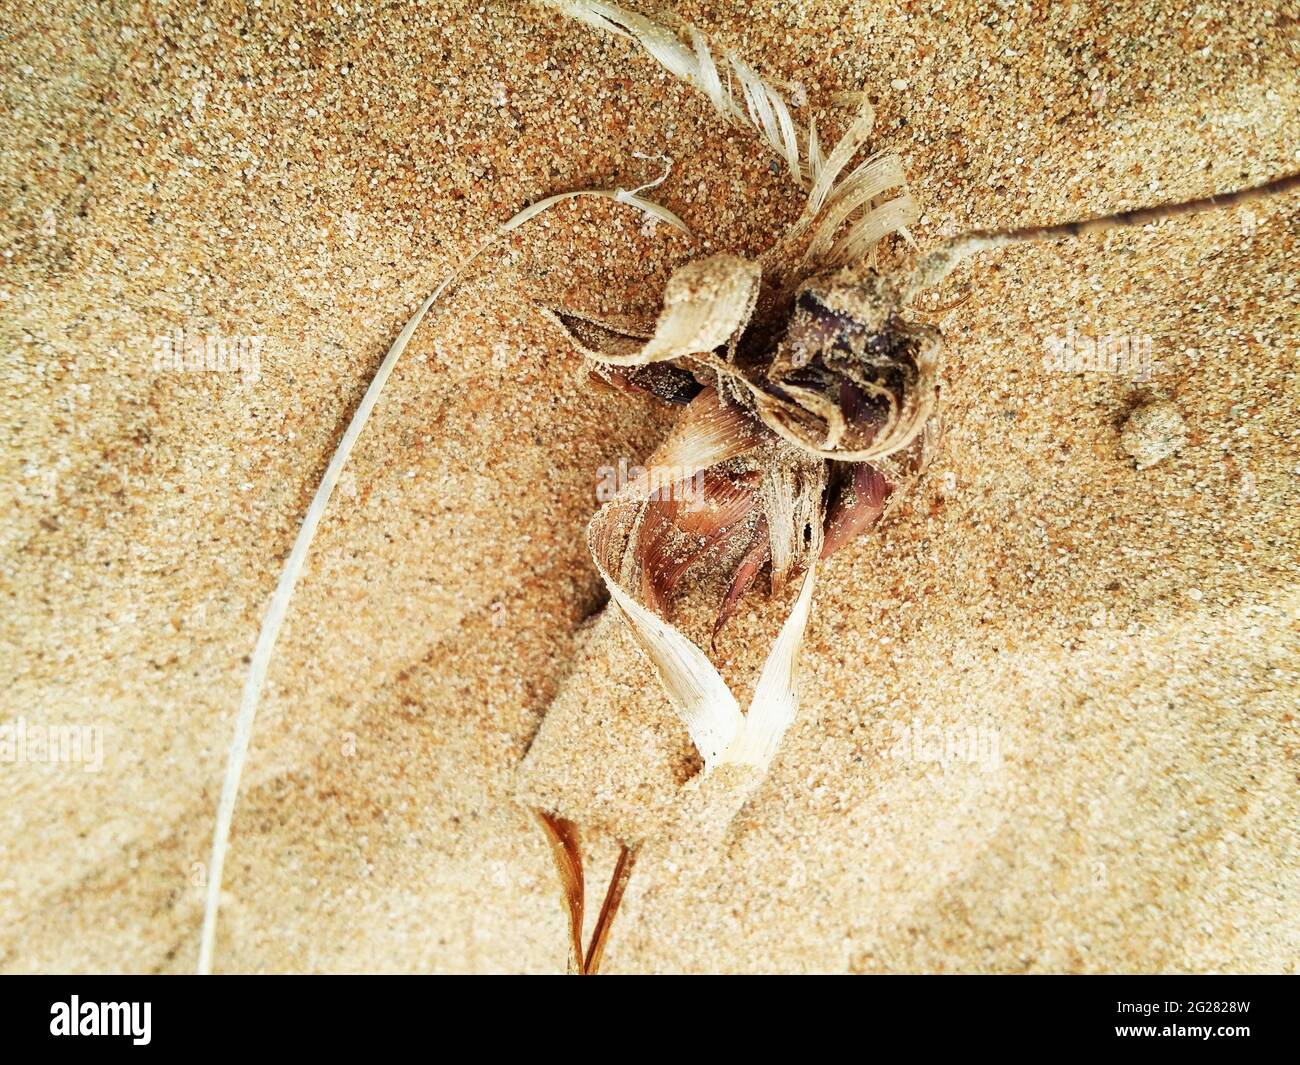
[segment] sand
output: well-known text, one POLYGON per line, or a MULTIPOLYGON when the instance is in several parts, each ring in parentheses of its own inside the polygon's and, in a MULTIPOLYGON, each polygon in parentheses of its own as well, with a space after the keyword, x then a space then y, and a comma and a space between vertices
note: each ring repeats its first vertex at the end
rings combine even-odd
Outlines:
MULTIPOLYGON (((667 273, 694 254, 757 254, 797 215, 801 201, 771 156, 636 49, 522 3, 223 5, 158 12, 6 2, 0 64, 5 134, 0 152, 0 342, 4 710, 0 723, 77 726, 102 739, 102 763, 0 762, 0 971, 183 972, 194 967, 212 820, 245 665, 276 576, 336 439, 406 315, 496 222, 554 190, 642 183, 673 159, 657 197, 693 227, 695 244, 611 203, 568 204, 521 233, 427 321, 393 376, 319 533, 273 666, 232 836, 216 968, 227 971, 553 972, 565 967, 565 919, 545 842, 523 800, 543 792, 585 816, 592 911, 623 834, 668 823, 696 766, 685 736, 617 627, 596 619, 605 597, 583 541, 600 466, 647 456, 673 421, 671 409, 591 387, 585 369, 531 307, 549 301, 593 313, 653 314, 667 273), (160 368, 156 339, 180 327, 200 336, 263 338, 257 374, 160 368), (592 729, 531 777, 518 769, 552 703, 586 676, 592 729), (643 744, 605 745, 604 720, 643 744)), ((944 316, 946 442, 931 471, 884 529, 844 550, 822 572, 805 649, 802 711, 770 773, 718 839, 692 848, 665 836, 642 852, 604 959, 606 972, 901 971, 945 972, 1290 971, 1300 966, 1300 565, 1297 560, 1300 201, 1271 204, 1068 245, 1001 251, 953 279, 971 298, 944 316), (1046 340, 1068 330, 1151 339, 1152 379, 1045 369, 1046 340), (1172 402, 1187 430, 1181 448, 1140 471, 1120 440, 1132 412, 1153 399, 1172 402)), ((877 146, 901 152, 922 207, 921 244, 972 225, 1043 222, 1248 186, 1300 167, 1300 24, 1275 5, 1212 4, 1153 18, 1150 5, 750 4, 728 0, 673 9, 821 107, 836 92, 865 87, 878 105, 877 146)), ((728 678, 746 692, 786 605, 755 597, 744 605, 718 648, 728 678)))

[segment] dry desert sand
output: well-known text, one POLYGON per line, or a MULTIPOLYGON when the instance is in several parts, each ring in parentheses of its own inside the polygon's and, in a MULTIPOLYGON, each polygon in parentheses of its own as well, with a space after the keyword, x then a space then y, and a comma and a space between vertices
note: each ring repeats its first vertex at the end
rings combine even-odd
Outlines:
MULTIPOLYGON (((3 0, 0 244, 3 721, 95 728, 103 764, 0 763, 0 971, 190 972, 195 964, 213 816, 246 663, 281 563, 336 441, 390 342, 421 298, 497 224, 548 192, 643 182, 674 162, 656 196, 692 226, 695 243, 616 204, 579 200, 520 231, 429 317, 396 369, 320 529, 273 665, 235 819, 217 950, 218 971, 558 972, 565 968, 566 930, 554 869, 528 803, 550 803, 583 824, 592 913, 623 835, 649 834, 606 951, 605 972, 1295 972, 1300 965, 1300 427, 1300 198, 984 258, 953 281, 971 299, 943 316, 946 441, 933 467, 885 526, 824 567, 804 649, 803 706, 769 774, 730 825, 693 834, 672 829, 698 761, 623 628, 597 614, 605 596, 584 541, 599 466, 646 457, 672 424, 673 410, 591 386, 585 368, 532 308, 540 300, 603 313, 653 314, 671 268, 714 250, 755 256, 796 216, 802 201, 767 151, 636 48, 526 3, 27 4, 3 0), (1151 338, 1152 378, 1045 369, 1046 339, 1066 331, 1151 338), (174 332, 263 338, 258 373, 182 372, 156 366, 156 338, 174 332), (1154 399, 1171 403, 1186 430, 1179 450, 1142 469, 1120 439, 1131 412, 1154 399), (523 762, 553 701, 567 715, 523 762)), ((686 2, 670 10, 825 109, 835 93, 865 88, 878 107, 875 146, 901 152, 922 210, 920 243, 973 226, 1050 221, 1233 190, 1300 168, 1300 23, 1292 3, 686 2)), ((718 644, 721 669, 745 693, 789 603, 750 597, 718 644)), ((687 597, 685 616, 718 590, 708 579, 687 597)))

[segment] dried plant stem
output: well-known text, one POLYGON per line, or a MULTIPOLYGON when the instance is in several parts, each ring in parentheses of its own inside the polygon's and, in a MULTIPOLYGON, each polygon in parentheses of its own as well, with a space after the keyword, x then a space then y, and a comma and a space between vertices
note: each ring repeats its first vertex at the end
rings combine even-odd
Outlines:
POLYGON ((1090 235, 1124 227, 1145 225, 1213 209, 1238 206, 1300 190, 1300 172, 1231 193, 1204 197, 1189 201, 1155 206, 1075 221, 1045 226, 974 231, 951 239, 919 261, 904 293, 904 299, 909 300, 919 292, 937 286, 957 266, 967 258, 984 251, 1024 242, 1047 242, 1090 235))
POLYGON ((598 973, 609 931, 620 904, 638 854, 639 844, 629 845, 623 844, 593 933, 585 960, 584 975, 594 975, 598 973))
POLYGON ((571 974, 582 975, 586 969, 582 946, 582 935, 585 890, 580 840, 577 826, 574 822, 537 809, 536 814, 551 847, 552 857, 558 873, 566 905, 570 934, 570 950, 569 969, 571 974))
POLYGON ((1054 240, 1082 236, 1126 226, 1143 225, 1213 209, 1240 205, 1300 189, 1300 172, 1259 185, 1229 193, 1204 197, 1194 200, 1145 208, 1098 217, 1086 220, 1039 227, 997 230, 971 234, 968 240, 983 237, 1000 239, 1009 242, 1054 240))
POLYGON ((211 974, 224 866, 238 792, 258 707, 275 646, 309 550, 335 486, 352 451, 397 362, 428 311, 483 253, 507 234, 559 203, 572 198, 591 196, 610 199, 634 207, 689 234, 687 227, 676 215, 651 200, 618 188, 576 190, 547 197, 517 213, 481 244, 443 280, 412 315, 384 357, 336 449, 306 513, 263 620, 243 690, 220 795, 207 874, 205 905, 197 968, 198 974, 211 974))
MULTIPOLYGON (((278 636, 308 551, 342 470, 400 355, 423 318, 449 284, 460 274, 458 270, 432 293, 409 320, 380 365, 329 464, 305 516, 263 622, 244 687, 219 801, 207 878, 207 889, 198 963, 199 974, 211 973, 224 864, 235 805, 258 705, 278 636)), ((476 252, 462 269, 480 253, 476 252)))
POLYGON ((639 844, 622 846, 585 956, 582 947, 585 887, 580 836, 576 823, 542 810, 534 810, 548 840, 565 902, 570 934, 570 953, 568 969, 571 975, 594 975, 598 971, 612 923, 619 907, 639 849, 639 844))

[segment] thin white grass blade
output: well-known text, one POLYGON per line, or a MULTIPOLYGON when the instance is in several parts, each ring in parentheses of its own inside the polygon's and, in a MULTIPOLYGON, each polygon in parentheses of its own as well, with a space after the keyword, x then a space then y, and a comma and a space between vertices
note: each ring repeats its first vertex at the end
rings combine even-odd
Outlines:
POLYGON ((900 157, 895 152, 881 152, 870 156, 857 165, 841 181, 828 199, 827 206, 834 207, 844 198, 854 196, 863 185, 876 184, 883 188, 904 184, 906 178, 900 157))
POLYGON ((818 181, 825 166, 826 160, 820 144, 815 115, 809 121, 808 144, 809 168, 811 177, 814 184, 818 181))
POLYGON ((610 32, 620 36, 633 36, 616 21, 612 20, 599 10, 606 5, 578 0, 545 0, 546 3, 566 15, 602 31, 610 32))
POLYGON ((225 857, 240 783, 257 710, 274 648, 312 541, 345 464, 400 355, 427 312, 459 271, 437 288, 414 313, 388 351, 332 457, 305 516, 266 613, 246 679, 219 802, 207 879, 207 890, 198 964, 199 974, 211 973, 225 857))
POLYGON ((664 206, 654 201, 633 193, 616 193, 614 198, 619 201, 635 207, 644 213, 677 229, 687 235, 691 235, 691 231, 680 217, 664 206))
POLYGON ((834 265, 858 261, 882 238, 917 220, 920 214, 916 204, 910 194, 904 194, 871 211, 860 220, 854 223, 846 235, 833 246, 827 260, 829 264, 834 265))
POLYGON ((864 98, 860 111, 828 156, 810 192, 804 215, 806 220, 810 221, 819 214, 829 195, 837 177, 868 138, 874 125, 874 110, 864 98))
POLYGON ((689 50, 668 30, 644 16, 601 0, 566 0, 559 5, 564 12, 599 28, 601 23, 634 38, 659 62, 676 77, 687 81, 695 72, 694 60, 689 50))
POLYGON ((734 111, 734 106, 723 88, 716 64, 710 52, 706 38, 695 27, 690 27, 690 33, 696 56, 698 72, 698 86, 721 113, 730 114, 734 111))
POLYGON ((784 155, 796 181, 801 181, 800 162, 797 128, 783 97, 769 91, 770 103, 775 113, 784 155))
POLYGON ((797 137, 793 121, 783 98, 780 93, 762 80, 756 72, 735 54, 728 56, 729 61, 741 81, 751 121, 771 148, 785 158, 796 181, 802 183, 803 175, 801 171, 797 137))
POLYGON ((781 148, 776 120, 769 98, 769 91, 755 72, 741 59, 733 53, 728 59, 741 82, 751 120, 767 142, 779 152, 781 148))
POLYGON ((619 195, 620 190, 579 190, 548 197, 514 215, 443 280, 412 315, 386 354, 332 456, 304 518, 265 615, 245 681, 223 779, 214 828, 197 967, 198 974, 210 974, 212 969, 225 859, 240 784, 258 708, 275 646, 312 542, 345 465, 396 364, 427 312, 473 263, 500 238, 561 201, 584 195, 600 196, 627 203, 658 216, 689 233, 683 222, 665 208, 634 194, 619 195))
POLYGON ((818 259, 828 251, 838 230, 852 214, 889 189, 905 187, 905 176, 900 158, 891 152, 869 158, 837 187, 826 205, 805 255, 807 259, 818 259))

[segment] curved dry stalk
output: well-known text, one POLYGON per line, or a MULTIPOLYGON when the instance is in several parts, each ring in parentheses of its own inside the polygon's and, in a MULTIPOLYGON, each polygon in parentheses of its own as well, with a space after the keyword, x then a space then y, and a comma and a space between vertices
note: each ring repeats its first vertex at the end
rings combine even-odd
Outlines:
POLYGON ((952 238, 919 260, 903 289, 903 302, 909 302, 920 292, 937 286, 964 260, 980 252, 1023 242, 1048 242, 1090 235, 1124 227, 1145 225, 1210 210, 1238 206, 1300 190, 1300 172, 1231 193, 1105 215, 1083 220, 1033 227, 978 230, 952 238))
POLYGON ((576 823, 541 810, 534 810, 535 814, 549 843, 565 902, 570 933, 570 973, 581 974, 586 970, 582 944, 585 890, 580 839, 576 823))
POLYGON ((582 946, 585 888, 580 837, 577 823, 542 810, 533 810, 548 841, 559 879, 570 931, 570 955, 568 968, 570 975, 594 975, 598 972, 612 924, 622 900, 639 848, 639 844, 620 844, 620 851, 585 955, 582 946))
POLYGON ((597 975, 608 937, 632 871, 639 849, 639 843, 630 846, 623 844, 595 926, 585 961, 584 975, 597 975))
POLYGON ((289 556, 286 561, 261 628, 244 687, 219 801, 209 866, 198 965, 199 974, 211 973, 225 857, 241 778, 260 697, 264 687, 273 651, 308 551, 345 464, 398 359, 423 318, 442 293, 483 250, 482 246, 459 270, 440 285, 418 308, 387 353, 334 453, 303 520, 289 556))
POLYGON ((238 792, 258 707, 274 649, 309 550, 331 496, 346 463, 397 362, 426 314, 484 252, 506 235, 560 202, 579 197, 600 197, 631 205, 690 234, 683 222, 673 213, 634 192, 617 189, 576 190, 547 197, 515 214, 441 282, 412 315, 381 362, 328 465, 300 527, 262 623, 243 690, 219 799, 206 885, 205 905, 197 966, 198 974, 209 974, 212 970, 224 866, 238 792))

